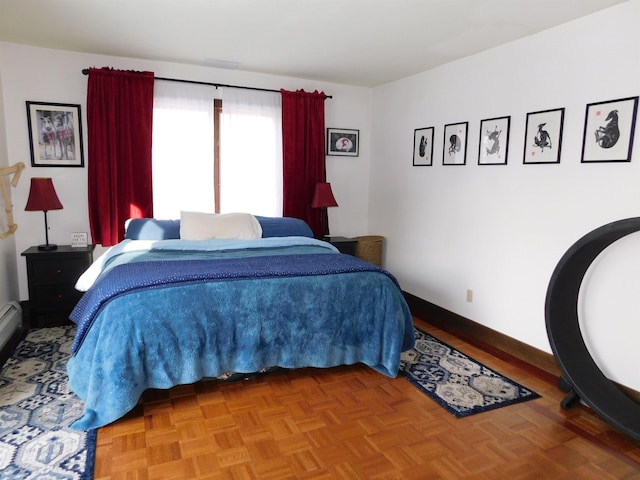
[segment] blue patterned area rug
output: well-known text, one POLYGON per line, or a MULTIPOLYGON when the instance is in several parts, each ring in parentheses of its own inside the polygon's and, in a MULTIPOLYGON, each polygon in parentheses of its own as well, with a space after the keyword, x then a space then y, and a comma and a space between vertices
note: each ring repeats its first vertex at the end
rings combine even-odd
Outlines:
POLYGON ((69 425, 82 415, 83 403, 67 387, 66 361, 69 357, 75 331, 75 325, 49 328, 31 329, 0 371, 0 479, 20 480, 25 479, 76 479, 81 480, 93 478, 96 440, 96 430, 87 432, 71 430, 69 425))
POLYGON ((503 376, 418 328, 414 326, 416 342, 414 348, 402 354, 400 371, 408 380, 456 417, 463 417, 534 399, 541 397, 537 393, 503 376))

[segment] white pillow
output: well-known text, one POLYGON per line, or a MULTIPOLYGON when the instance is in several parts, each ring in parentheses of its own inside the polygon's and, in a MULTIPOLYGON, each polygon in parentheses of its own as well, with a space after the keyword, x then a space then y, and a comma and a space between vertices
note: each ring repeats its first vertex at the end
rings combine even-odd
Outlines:
POLYGON ((204 240, 217 238, 224 239, 257 239, 262 237, 262 228, 255 216, 245 213, 215 214, 199 212, 188 212, 182 211, 180 221, 180 238, 187 240, 204 240))

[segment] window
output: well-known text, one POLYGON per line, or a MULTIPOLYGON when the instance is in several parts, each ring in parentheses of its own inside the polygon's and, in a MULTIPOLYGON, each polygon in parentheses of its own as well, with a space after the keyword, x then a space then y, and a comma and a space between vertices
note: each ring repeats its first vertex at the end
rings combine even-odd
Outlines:
POLYGON ((282 216, 282 117, 281 96, 279 92, 267 92, 233 88, 225 88, 223 92, 223 109, 221 118, 220 183, 220 209, 221 213, 236 212, 246 212, 258 215, 271 216, 282 216))
POLYGON ((214 177, 214 112, 213 97, 215 93, 215 87, 159 81, 155 82, 154 91, 153 141, 153 189, 154 217, 172 219, 180 218, 180 210, 215 212, 214 177))
POLYGON ((214 87, 166 82, 156 82, 154 97, 153 168, 154 214, 155 218, 179 218, 181 210, 217 212, 249 212, 257 215, 278 216, 282 215, 282 163, 281 98, 278 92, 261 92, 225 87, 222 93, 223 100, 213 98, 221 94, 214 87))

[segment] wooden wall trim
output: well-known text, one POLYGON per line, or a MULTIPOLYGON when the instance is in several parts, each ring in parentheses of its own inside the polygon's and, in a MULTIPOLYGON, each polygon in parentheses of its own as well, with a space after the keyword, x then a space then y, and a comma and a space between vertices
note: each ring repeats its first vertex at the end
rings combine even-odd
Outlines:
POLYGON ((455 335, 462 339, 499 357, 505 353, 545 372, 556 377, 560 376, 561 372, 553 355, 526 344, 471 320, 413 295, 407 292, 403 292, 412 314, 442 330, 455 335))

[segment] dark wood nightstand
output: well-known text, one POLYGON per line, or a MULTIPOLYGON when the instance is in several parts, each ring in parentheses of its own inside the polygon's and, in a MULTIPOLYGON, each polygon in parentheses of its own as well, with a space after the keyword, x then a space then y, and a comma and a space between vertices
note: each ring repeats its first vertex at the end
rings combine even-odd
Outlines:
POLYGON ((340 236, 329 236, 322 239, 328 242, 334 246, 342 253, 351 255, 355 257, 356 247, 358 242, 354 239, 340 236))
POLYGON ((36 326, 46 326, 49 320, 67 320, 69 315, 80 298, 83 294, 75 289, 75 284, 80 275, 92 264, 94 246, 90 245, 86 247, 75 247, 59 245, 56 250, 44 251, 33 246, 20 254, 26 257, 29 295, 29 315, 36 326))

